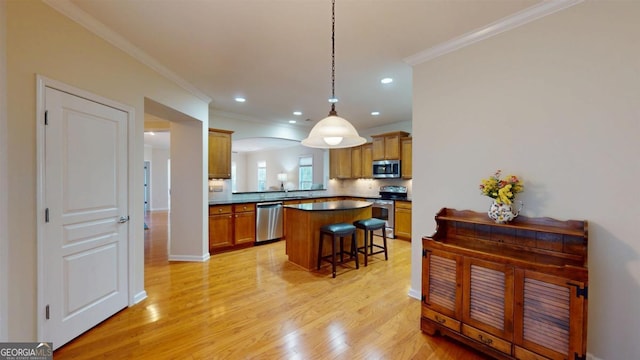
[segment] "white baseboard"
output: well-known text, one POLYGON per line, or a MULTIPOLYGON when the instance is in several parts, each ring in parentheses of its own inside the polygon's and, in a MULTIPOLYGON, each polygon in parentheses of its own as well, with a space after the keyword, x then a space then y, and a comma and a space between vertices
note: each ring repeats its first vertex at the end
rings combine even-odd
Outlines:
POLYGON ((418 300, 421 300, 421 292, 412 288, 411 287, 408 293, 408 296, 414 298, 418 300))
POLYGON ((144 290, 134 295, 133 299, 133 303, 129 306, 134 305, 142 301, 147 298, 147 294, 144 290))
POLYGON ((168 260, 171 261, 195 262, 205 262, 209 260, 210 259, 210 255, 211 254, 207 253, 201 256, 185 255, 169 255, 168 260))
POLYGON ((604 360, 597 357, 590 353, 587 353, 586 355, 586 359, 589 360, 604 360))

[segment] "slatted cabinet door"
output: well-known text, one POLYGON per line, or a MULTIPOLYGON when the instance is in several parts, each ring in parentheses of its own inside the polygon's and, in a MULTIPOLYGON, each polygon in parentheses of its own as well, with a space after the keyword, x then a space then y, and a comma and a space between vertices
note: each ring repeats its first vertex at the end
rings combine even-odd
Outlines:
POLYGON ((453 329, 459 332, 459 320, 461 319, 462 299, 461 287, 462 285, 462 257, 458 255, 436 250, 426 250, 423 265, 423 316, 453 329), (456 320, 451 322, 451 320, 434 313, 434 311, 456 320))
POLYGON ((501 340, 511 341, 513 337, 513 320, 514 278, 514 270, 512 266, 466 257, 464 261, 463 294, 463 322, 471 326, 462 329, 464 334, 505 353, 511 354, 511 345, 501 340))
POLYGON ((575 318, 584 318, 586 322, 586 298, 579 290, 585 287, 581 282, 530 271, 518 270, 515 275, 516 285, 522 291, 516 291, 515 328, 514 332, 515 354, 517 358, 526 358, 527 352, 522 350, 521 346, 552 359, 570 359, 579 358, 585 354, 586 348, 584 339, 586 335, 580 325, 583 321, 576 321, 575 318))

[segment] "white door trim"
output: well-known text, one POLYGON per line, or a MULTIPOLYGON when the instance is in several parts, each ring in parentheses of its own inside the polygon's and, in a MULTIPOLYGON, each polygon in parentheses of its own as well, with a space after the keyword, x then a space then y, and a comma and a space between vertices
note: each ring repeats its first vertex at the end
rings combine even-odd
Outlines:
POLYGON ((44 150, 45 129, 44 120, 45 105, 44 101, 45 88, 49 87, 124 111, 129 116, 127 145, 128 149, 128 176, 127 185, 129 189, 127 202, 131 220, 126 224, 129 234, 127 267, 128 289, 128 305, 131 306, 145 298, 147 294, 135 294, 135 279, 134 272, 136 268, 138 258, 143 258, 135 255, 135 229, 143 226, 141 216, 134 211, 137 207, 135 205, 134 196, 136 185, 134 180, 135 168, 135 109, 131 106, 114 101, 89 92, 37 74, 36 79, 36 135, 37 147, 36 151, 37 161, 37 185, 36 194, 37 198, 36 211, 37 235, 37 307, 36 311, 38 340, 42 337, 45 317, 44 310, 45 306, 44 291, 44 273, 43 264, 44 218, 45 205, 44 200, 44 161, 45 157, 44 150))

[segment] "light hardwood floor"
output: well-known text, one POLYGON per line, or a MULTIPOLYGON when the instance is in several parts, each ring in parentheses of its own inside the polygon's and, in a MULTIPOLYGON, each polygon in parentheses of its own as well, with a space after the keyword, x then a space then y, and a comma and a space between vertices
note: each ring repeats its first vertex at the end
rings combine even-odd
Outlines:
POLYGON ((389 240, 389 261, 378 255, 366 266, 356 270, 352 262, 346 267, 339 267, 337 278, 331 278, 330 264, 326 263, 320 272, 308 272, 287 261, 284 241, 212 256, 207 263, 168 263, 167 258, 167 212, 153 212, 146 220, 151 229, 145 231, 145 287, 149 298, 134 306, 123 310, 56 351, 54 359, 369 359, 486 359, 479 354, 446 338, 428 336, 420 332, 420 301, 408 297, 410 277, 410 242, 389 240))

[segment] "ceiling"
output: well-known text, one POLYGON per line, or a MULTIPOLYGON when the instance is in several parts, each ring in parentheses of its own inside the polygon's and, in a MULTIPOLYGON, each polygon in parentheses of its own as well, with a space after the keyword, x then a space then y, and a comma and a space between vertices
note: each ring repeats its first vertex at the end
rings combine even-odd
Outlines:
MULTIPOLYGON (((212 100, 209 106, 212 112, 231 113, 264 122, 289 125, 289 120, 297 120, 294 126, 309 128, 329 113, 330 105, 327 100, 331 95, 331 2, 327 0, 110 0, 70 0, 72 4, 128 41, 132 45, 212 100), (243 104, 233 100, 238 95, 247 99, 243 104), (302 115, 293 115, 293 111, 301 111, 302 115)), ((339 115, 349 120, 359 131, 392 123, 412 120, 412 68, 404 59, 499 20, 541 2, 532 0, 336 0, 335 59, 337 110, 339 115), (384 85, 379 81, 385 77, 392 77, 394 82, 384 85), (381 112, 377 117, 370 114, 374 111, 381 112)))

